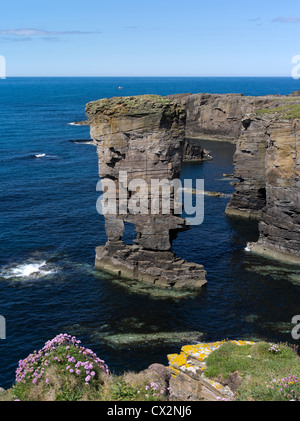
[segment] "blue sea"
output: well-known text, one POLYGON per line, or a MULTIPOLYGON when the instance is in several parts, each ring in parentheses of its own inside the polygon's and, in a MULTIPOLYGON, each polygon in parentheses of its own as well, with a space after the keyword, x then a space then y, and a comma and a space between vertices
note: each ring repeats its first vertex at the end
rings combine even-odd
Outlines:
MULTIPOLYGON (((0 314, 6 318, 6 340, 0 340, 0 387, 9 387, 13 382, 18 361, 43 346, 45 342, 60 333, 68 333, 74 335, 106 362, 112 371, 118 373, 124 370, 140 370, 155 362, 167 364, 167 354, 180 351, 180 343, 151 343, 114 346, 102 337, 117 334, 179 332, 193 331, 204 332, 204 340, 241 339, 280 341, 296 344, 291 335, 292 317, 300 312, 300 269, 257 257, 245 250, 247 241, 255 241, 258 236, 257 223, 227 218, 224 213, 229 197, 205 197, 205 217, 202 226, 192 226, 190 231, 179 234, 174 243, 174 251, 181 257, 193 262, 203 264, 207 272, 207 287, 196 296, 178 299, 171 297, 158 298, 150 296, 146 291, 135 291, 129 284, 117 284, 112 276, 94 270, 95 247, 106 242, 103 217, 96 211, 98 172, 98 163, 95 147, 89 143, 89 127, 69 124, 85 118, 85 103, 106 97, 148 94, 165 95, 179 93, 243 93, 247 95, 288 94, 300 89, 300 82, 289 78, 8 78, 0 81, 0 210, 0 314)), ((234 145, 206 140, 200 143, 210 151, 214 159, 210 162, 183 164, 182 178, 205 179, 205 189, 230 194, 234 191, 230 179, 222 177, 233 172, 234 145)), ((129 230, 126 234, 128 241, 132 240, 133 233, 129 230)))

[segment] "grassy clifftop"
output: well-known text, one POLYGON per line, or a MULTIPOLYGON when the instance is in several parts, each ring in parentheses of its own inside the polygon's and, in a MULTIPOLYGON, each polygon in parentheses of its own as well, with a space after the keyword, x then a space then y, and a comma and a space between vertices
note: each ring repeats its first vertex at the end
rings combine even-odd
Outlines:
POLYGON ((157 95, 151 95, 150 94, 146 95, 121 97, 106 98, 98 100, 91 102, 86 105, 86 115, 98 113, 106 115, 136 115, 151 114, 157 112, 162 108, 166 106, 172 106, 179 109, 178 104, 174 103, 170 99, 157 95))
POLYGON ((271 108, 258 109, 256 112, 257 115, 262 116, 269 116, 276 115, 278 118, 291 120, 292 119, 300 118, 300 103, 290 103, 285 101, 284 105, 279 104, 278 106, 271 108))
POLYGON ((210 378, 217 378, 221 383, 225 383, 234 378, 236 390, 234 400, 245 401, 271 401, 300 400, 300 359, 294 349, 289 346, 282 344, 271 344, 264 342, 259 342, 252 345, 246 345, 241 347, 229 342, 227 342, 221 347, 209 355, 206 361, 207 369, 206 367, 205 375, 210 378))
MULTIPOLYGON (((25 359, 19 361, 19 365, 16 371, 16 380, 13 386, 8 390, 0 392, 0 401, 83 401, 167 401, 182 400, 173 394, 169 385, 168 368, 161 366, 158 371, 150 368, 140 373, 126 373, 119 376, 111 374, 106 364, 91 350, 83 347, 76 338, 62 333, 47 343, 39 352, 35 351, 25 359)), ((208 356, 206 360, 205 376, 234 388, 234 394, 232 400, 273 401, 288 400, 300 400, 300 360, 297 352, 288 345, 260 342, 249 345, 239 346, 232 342, 225 341, 222 345, 208 356)))

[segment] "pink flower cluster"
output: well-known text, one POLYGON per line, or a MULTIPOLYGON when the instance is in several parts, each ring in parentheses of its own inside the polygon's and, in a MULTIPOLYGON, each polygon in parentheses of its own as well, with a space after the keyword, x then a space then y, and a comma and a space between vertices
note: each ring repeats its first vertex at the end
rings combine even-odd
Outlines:
MULTIPOLYGON (((46 342, 43 348, 37 352, 35 351, 23 360, 20 360, 16 373, 16 382, 25 382, 29 380, 34 384, 43 377, 45 370, 52 361, 57 363, 66 364, 65 370, 78 376, 83 373, 85 377, 85 384, 89 386, 89 382, 96 374, 95 370, 100 369, 109 375, 109 370, 104 361, 97 357, 97 356, 92 350, 80 346, 81 341, 77 340, 76 337, 65 334, 60 334, 51 340, 46 342), (53 354, 57 351, 59 347, 64 347, 67 352, 71 346, 75 347, 83 361, 76 361, 75 357, 68 354, 64 357, 63 353, 59 353, 59 356, 53 354)), ((44 382, 49 383, 49 379, 47 377, 44 382)))
MULTIPOLYGON (((162 388, 163 389, 159 390, 160 388, 156 383, 152 382, 150 384, 145 386, 145 391, 149 392, 146 395, 145 393, 145 397, 147 400, 150 396, 157 397, 161 395, 165 395, 168 391, 171 396, 171 390, 169 387, 166 389, 162 388)), ((136 392, 139 394, 140 392, 141 391, 136 392)))
POLYGON ((284 397, 285 397, 290 400, 295 401, 300 401, 300 387, 299 389, 300 383, 300 374, 296 375, 291 375, 280 380, 279 383, 280 389, 278 391, 283 392, 284 397))
POLYGON ((269 389, 273 390, 276 388, 274 387, 279 388, 279 392, 283 395, 286 400, 295 401, 300 401, 300 374, 296 375, 290 375, 286 377, 279 380, 275 379, 274 379, 269 383, 266 382, 266 388, 269 389))
POLYGON ((281 352, 281 351, 278 345, 276 344, 269 343, 270 347, 268 350, 268 351, 272 353, 277 354, 280 352, 281 352))

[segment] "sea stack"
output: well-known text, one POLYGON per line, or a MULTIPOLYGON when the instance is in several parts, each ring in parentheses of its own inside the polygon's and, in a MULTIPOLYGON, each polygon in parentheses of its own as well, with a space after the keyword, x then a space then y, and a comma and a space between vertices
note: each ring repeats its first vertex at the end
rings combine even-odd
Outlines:
MULTIPOLYGON (((162 205, 154 214, 151 201, 146 201, 144 212, 135 214, 128 212, 128 204, 133 192, 127 186, 136 179, 143 180, 148 187, 153 179, 171 181, 179 178, 184 154, 186 113, 179 104, 160 96, 152 95, 133 96, 98 100, 87 104, 86 113, 92 139, 96 146, 99 162, 99 175, 103 183, 114 182, 117 195, 116 212, 104 215, 107 240, 106 244, 96 248, 95 267, 109 272, 121 278, 133 279, 160 287, 194 290, 200 289, 206 282, 206 273, 202 265, 187 262, 175 255, 171 248, 178 232, 188 230, 189 226, 186 221, 174 212, 175 202, 173 189, 171 196, 169 215, 162 212, 162 205), (137 234, 134 244, 125 244, 122 238, 124 233, 125 223, 133 224, 137 234), (125 193, 125 205, 120 203, 120 193, 122 189, 123 198, 125 193), (122 178, 126 173, 126 181, 122 178)), ((149 192, 139 192, 147 200, 149 192)))

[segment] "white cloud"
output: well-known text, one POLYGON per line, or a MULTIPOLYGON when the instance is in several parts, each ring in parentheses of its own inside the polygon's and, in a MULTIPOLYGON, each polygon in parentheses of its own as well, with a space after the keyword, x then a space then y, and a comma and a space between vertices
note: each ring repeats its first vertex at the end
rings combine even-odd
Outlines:
POLYGON ((43 39, 51 39, 60 35, 75 35, 90 34, 101 33, 101 31, 80 31, 76 30, 72 31, 51 31, 33 28, 20 28, 16 29, 0 29, 0 35, 11 37, 8 39, 13 40, 13 39, 18 40, 30 40, 35 37, 39 37, 43 39))
POLYGON ((286 23, 300 23, 300 18, 294 17, 278 17, 273 19, 273 22, 286 23))

